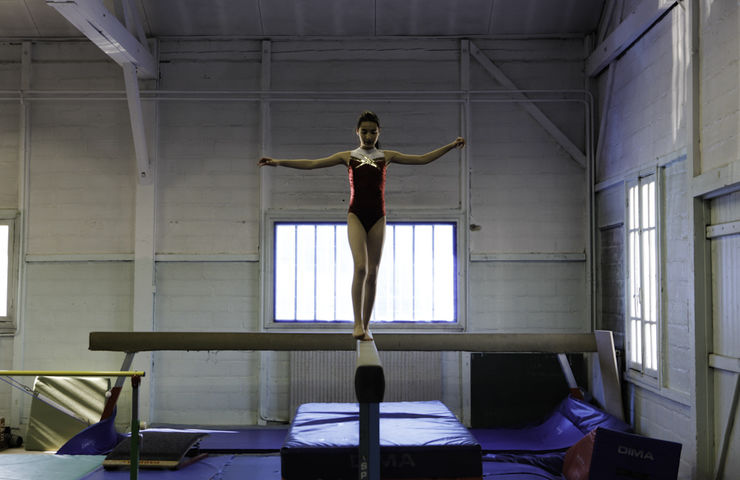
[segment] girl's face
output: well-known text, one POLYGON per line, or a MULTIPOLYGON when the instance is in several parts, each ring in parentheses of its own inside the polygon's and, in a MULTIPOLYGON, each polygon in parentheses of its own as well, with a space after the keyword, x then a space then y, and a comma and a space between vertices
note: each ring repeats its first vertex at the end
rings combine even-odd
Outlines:
POLYGON ((357 134, 362 148, 370 149, 374 147, 378 141, 380 128, 375 122, 369 121, 363 121, 357 129, 357 134))

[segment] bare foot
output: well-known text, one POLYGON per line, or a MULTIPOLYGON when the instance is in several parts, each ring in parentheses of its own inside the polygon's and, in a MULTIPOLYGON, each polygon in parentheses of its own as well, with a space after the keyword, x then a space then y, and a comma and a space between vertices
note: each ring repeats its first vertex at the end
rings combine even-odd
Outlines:
POLYGON ((357 326, 357 324, 354 328, 353 333, 353 337, 356 339, 360 340, 364 340, 366 335, 366 333, 362 327, 363 326, 357 326))
POLYGON ((364 341, 373 341, 374 339, 370 331, 371 330, 367 330, 364 335, 362 339, 364 341))

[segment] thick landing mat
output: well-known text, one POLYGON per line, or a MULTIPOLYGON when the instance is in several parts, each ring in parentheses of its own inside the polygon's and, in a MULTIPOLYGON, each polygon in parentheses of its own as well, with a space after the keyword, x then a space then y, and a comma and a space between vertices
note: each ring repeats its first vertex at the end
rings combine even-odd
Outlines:
MULTIPOLYGON (((444 404, 438 401, 425 402, 385 402, 380 404, 380 428, 381 476, 385 478, 481 478, 482 469, 480 445, 444 404)), ((299 406, 281 453, 282 476, 286 480, 342 480, 356 477, 359 439, 358 424, 359 408, 357 403, 312 403, 299 406)))

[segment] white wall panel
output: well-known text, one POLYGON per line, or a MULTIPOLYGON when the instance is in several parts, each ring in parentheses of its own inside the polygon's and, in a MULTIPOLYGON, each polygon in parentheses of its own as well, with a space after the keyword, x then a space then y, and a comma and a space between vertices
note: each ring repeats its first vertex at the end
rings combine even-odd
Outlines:
POLYGON ((253 254, 257 252, 259 233, 259 173, 257 165, 259 144, 259 116, 254 103, 232 102, 165 102, 160 109, 160 149, 157 210, 157 240, 156 249, 158 253, 215 254, 223 253, 238 254, 253 254))
MULTIPOLYGON (((196 423, 208 425, 236 425, 253 424, 257 422, 259 394, 259 352, 155 352, 154 357, 154 368, 151 377, 154 398, 152 422, 192 425, 196 418, 196 423)), ((258 315, 259 309, 258 293, 259 264, 244 262, 210 262, 157 263, 156 331, 256 331, 259 325, 258 315)))
POLYGON ((586 220, 585 171, 563 151, 536 122, 517 106, 512 104, 485 104, 473 106, 473 126, 474 152, 471 181, 471 222, 481 226, 481 230, 471 234, 471 251, 477 253, 506 252, 583 252, 586 247, 584 224, 586 220))
POLYGON ((585 296, 585 262, 473 262, 470 267, 470 295, 472 299, 467 328, 473 332, 580 332, 589 329, 585 296))
MULTIPOLYGON (((19 369, 50 370, 119 370, 125 355, 112 352, 94 352, 88 350, 89 331, 123 331, 131 329, 133 264, 128 262, 53 262, 29 264, 27 270, 27 301, 24 320, 24 344, 22 348, 22 365, 15 365, 19 369)), ((118 424, 125 425, 130 417, 130 382, 122 394, 117 420, 118 424)), ((25 424, 30 402, 23 394, 24 403, 23 418, 25 424)))
POLYGON ((30 205, 28 251, 33 254, 106 253, 129 253, 133 251, 133 231, 135 168, 128 114, 124 102, 78 102, 72 101, 54 102, 36 102, 31 106, 30 205))
POLYGON ((18 102, 0 101, 0 173, 0 208, 5 208, 9 209, 18 207, 18 176, 19 154, 19 123, 20 107, 18 102))
POLYGON ((740 42, 738 38, 740 26, 740 6, 737 2, 718 0, 709 0, 702 3, 701 80, 701 92, 702 114, 701 120, 702 154, 702 171, 710 170, 738 160, 740 156, 740 92, 737 81, 740 77, 740 42))

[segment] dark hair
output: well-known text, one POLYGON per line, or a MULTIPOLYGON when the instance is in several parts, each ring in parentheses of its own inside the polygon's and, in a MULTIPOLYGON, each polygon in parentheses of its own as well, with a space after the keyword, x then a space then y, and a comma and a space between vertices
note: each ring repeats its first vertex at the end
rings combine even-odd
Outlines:
POLYGON ((370 111, 365 111, 361 113, 358 119, 356 129, 360 129, 359 128, 362 122, 368 121, 376 123, 380 128, 380 122, 378 116, 374 112, 370 111))
MULTIPOLYGON (((373 122, 380 128, 380 123, 379 118, 374 112, 370 111, 363 111, 359 117, 357 123, 356 130, 358 130, 361 124, 366 121, 373 122)), ((376 142, 375 148, 381 149, 379 142, 376 142)))

